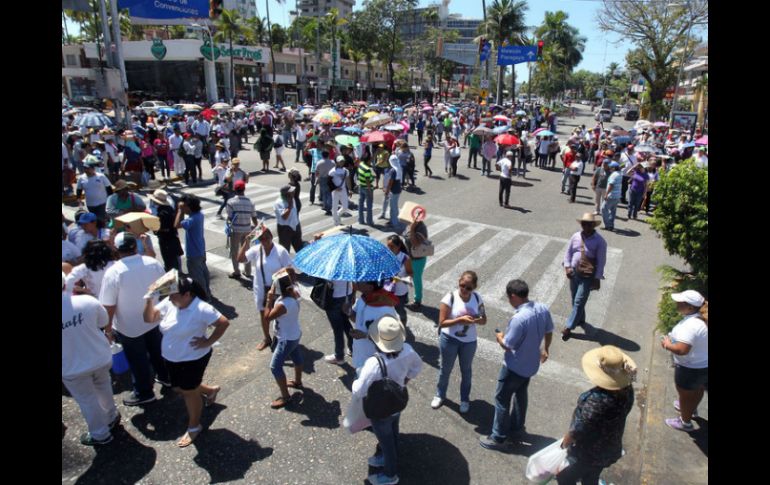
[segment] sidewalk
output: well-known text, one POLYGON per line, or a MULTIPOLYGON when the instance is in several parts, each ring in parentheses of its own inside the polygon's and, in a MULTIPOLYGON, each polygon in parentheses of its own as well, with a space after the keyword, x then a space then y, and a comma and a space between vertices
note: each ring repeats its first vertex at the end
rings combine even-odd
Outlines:
POLYGON ((674 372, 669 354, 659 346, 659 336, 655 334, 653 340, 654 348, 650 364, 649 386, 647 390, 647 410, 642 429, 642 465, 639 483, 648 485, 673 483, 685 485, 708 484, 708 391, 698 409, 699 417, 693 419, 696 425, 696 430, 690 434, 670 428, 665 424, 664 419, 677 416, 677 412, 673 407, 673 401, 678 398, 674 380, 674 372))

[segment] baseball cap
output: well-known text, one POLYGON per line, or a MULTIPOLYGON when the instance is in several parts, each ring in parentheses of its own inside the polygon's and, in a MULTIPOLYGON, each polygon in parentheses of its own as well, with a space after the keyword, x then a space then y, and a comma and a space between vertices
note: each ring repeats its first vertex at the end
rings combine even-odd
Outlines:
POLYGON ((97 216, 93 213, 90 212, 82 214, 77 221, 78 225, 83 225, 83 224, 96 222, 97 218, 97 216))
POLYGON ((84 164, 87 166, 91 167, 99 165, 101 162, 96 156, 92 155, 87 155, 84 160, 84 164))
POLYGON ((340 155, 336 157, 336 162, 345 162, 345 160, 344 156, 340 155))
POLYGON ((131 233, 123 232, 118 234, 115 238, 114 243, 116 247, 119 251, 124 252, 130 251, 136 248, 137 244, 136 237, 131 233))
POLYGON ((612 168, 618 168, 620 166, 618 162, 613 161, 608 165, 612 168))
POLYGON ((512 156, 515 154, 511 151, 507 151, 505 154, 505 156, 512 156))
POLYGON ((671 296, 674 301, 679 302, 684 302, 691 305, 695 307, 700 307, 704 304, 705 300, 703 296, 698 292, 694 290, 688 290, 678 293, 673 293, 671 296))
POLYGON ((233 187, 235 191, 245 190, 246 184, 243 180, 239 180, 234 183, 233 187))

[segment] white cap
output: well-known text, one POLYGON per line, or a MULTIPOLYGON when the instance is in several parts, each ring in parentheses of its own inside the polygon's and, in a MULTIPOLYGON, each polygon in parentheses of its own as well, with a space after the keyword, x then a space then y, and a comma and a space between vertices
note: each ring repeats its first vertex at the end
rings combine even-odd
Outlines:
POLYGON ((514 152, 512 151, 507 151, 505 154, 505 156, 514 156, 514 152))
POLYGON ((684 302, 694 307, 700 307, 704 304, 705 300, 702 295, 698 292, 694 290, 688 290, 678 293, 673 293, 671 296, 674 301, 679 302, 684 302))
POLYGON ((344 156, 340 155, 336 157, 336 162, 345 162, 345 160, 344 156))

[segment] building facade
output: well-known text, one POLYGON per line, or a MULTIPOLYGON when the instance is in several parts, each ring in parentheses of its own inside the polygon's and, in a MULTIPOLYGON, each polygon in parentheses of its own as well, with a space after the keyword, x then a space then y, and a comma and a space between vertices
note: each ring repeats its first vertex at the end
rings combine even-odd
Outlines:
POLYGON ((298 0, 297 5, 300 16, 311 17, 321 17, 325 15, 333 8, 338 9, 340 18, 349 18, 353 11, 355 0, 298 0))
POLYGON ((240 16, 246 19, 257 17, 257 11, 256 6, 254 0, 223 0, 223 8, 230 10, 236 10, 239 12, 240 16))

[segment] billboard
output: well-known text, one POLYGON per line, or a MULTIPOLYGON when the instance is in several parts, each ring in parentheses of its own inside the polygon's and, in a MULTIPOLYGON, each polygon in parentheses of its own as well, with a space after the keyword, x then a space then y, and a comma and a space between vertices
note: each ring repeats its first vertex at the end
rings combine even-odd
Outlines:
POLYGON ((132 23, 138 25, 188 25, 195 21, 208 21, 210 4, 209 0, 118 0, 118 8, 123 9, 128 9, 132 23))
POLYGON ((674 129, 687 132, 694 133, 697 121, 697 113, 693 112, 673 111, 673 118, 672 129, 674 129))

